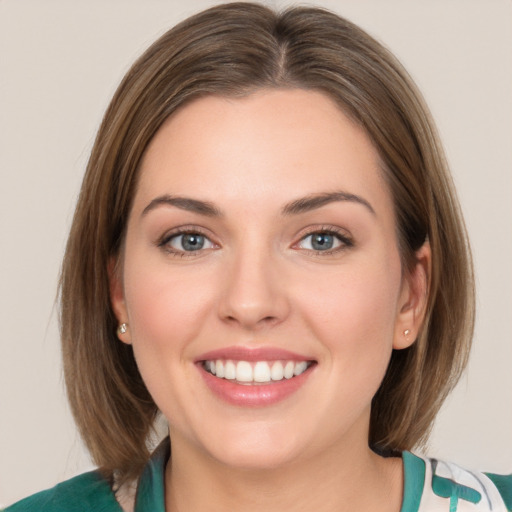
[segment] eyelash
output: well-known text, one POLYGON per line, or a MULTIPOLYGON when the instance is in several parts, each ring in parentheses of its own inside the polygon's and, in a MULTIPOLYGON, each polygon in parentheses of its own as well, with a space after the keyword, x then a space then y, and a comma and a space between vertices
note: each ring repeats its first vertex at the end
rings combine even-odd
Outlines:
MULTIPOLYGON (((312 228, 301 235, 300 240, 291 247, 298 248, 297 246, 310 236, 317 234, 332 236, 336 238, 341 244, 337 247, 325 250, 301 249, 318 256, 331 255, 345 250, 354 246, 354 243, 351 237, 347 236, 346 232, 334 226, 323 226, 312 228)), ((201 228, 194 226, 181 227, 169 233, 167 233, 159 240, 156 245, 175 257, 187 258, 188 257, 196 257, 213 248, 201 249, 194 251, 178 250, 171 247, 169 244, 174 238, 185 235, 198 235, 207 239, 212 245, 216 245, 210 238, 201 228)))
POLYGON ((208 240, 213 246, 217 245, 211 241, 210 236, 205 233, 201 228, 194 226, 185 226, 187 227, 178 228, 170 233, 166 233, 157 243, 157 246, 163 249, 171 255, 175 257, 187 258, 188 257, 196 257, 202 254, 209 249, 201 249, 194 251, 177 250, 169 245, 172 239, 185 235, 198 235, 203 237, 208 240))
POLYGON ((354 246, 354 241, 345 231, 335 226, 323 226, 312 228, 301 235, 300 241, 293 245, 296 246, 312 235, 319 234, 332 236, 340 242, 340 246, 330 249, 325 250, 303 249, 317 256, 323 256, 335 254, 346 250, 354 246))

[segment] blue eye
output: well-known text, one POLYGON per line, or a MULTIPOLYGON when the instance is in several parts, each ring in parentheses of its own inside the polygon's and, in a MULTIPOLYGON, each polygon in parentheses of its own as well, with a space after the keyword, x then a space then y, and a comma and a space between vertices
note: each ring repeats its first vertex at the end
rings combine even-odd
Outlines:
POLYGON ((174 250, 180 252, 191 252, 213 248, 213 243, 204 235, 197 233, 189 232, 191 233, 182 233, 171 236, 166 242, 166 245, 170 246, 174 250))
POLYGON ((322 233, 319 233, 311 235, 311 245, 314 250, 327 250, 332 249, 336 241, 333 235, 329 234, 322 233))
POLYGON ((298 244, 301 249, 312 250, 318 252, 324 252, 331 251, 348 246, 352 245, 349 239, 338 234, 326 231, 319 231, 311 233, 303 238, 298 244))

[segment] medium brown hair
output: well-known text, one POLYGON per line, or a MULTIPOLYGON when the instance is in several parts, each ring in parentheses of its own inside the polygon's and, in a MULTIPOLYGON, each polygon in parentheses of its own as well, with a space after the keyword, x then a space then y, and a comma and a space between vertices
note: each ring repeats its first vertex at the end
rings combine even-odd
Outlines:
POLYGON ((474 297, 472 267, 465 229, 445 159, 428 110, 410 78, 391 53, 358 27, 334 14, 318 8, 291 8, 281 13, 253 3, 232 3, 214 7, 185 20, 156 41, 135 63, 121 82, 104 117, 89 160, 64 257, 61 280, 61 331, 66 385, 71 408, 83 438, 95 462, 108 476, 117 471, 123 480, 136 477, 149 456, 146 442, 158 411, 137 369, 131 346, 121 343, 116 336, 117 323, 109 298, 109 262, 118 259, 137 182, 138 167, 145 149, 163 122, 179 108, 202 95, 243 96, 262 88, 299 88, 320 91, 336 101, 340 108, 365 130, 380 154, 383 170, 393 197, 397 222, 397 237, 405 273, 415 261, 415 253, 427 239, 433 252, 426 319, 415 343, 410 348, 393 352, 389 367, 372 405, 369 441, 371 446, 394 451, 409 449, 425 441, 440 405, 457 380, 466 363, 474 321, 474 297))

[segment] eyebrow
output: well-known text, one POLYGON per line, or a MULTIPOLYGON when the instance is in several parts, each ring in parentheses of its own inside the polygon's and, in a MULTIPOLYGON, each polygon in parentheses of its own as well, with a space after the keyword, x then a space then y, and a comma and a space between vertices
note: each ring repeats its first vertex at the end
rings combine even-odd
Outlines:
POLYGON ((210 217, 221 217, 222 213, 213 203, 206 201, 198 200, 186 197, 163 195, 152 200, 144 209, 141 216, 144 216, 151 211, 162 205, 173 206, 177 208, 210 217))
POLYGON ((294 215, 314 210, 333 202, 352 202, 360 204, 367 208, 373 215, 376 215, 375 211, 369 202, 365 199, 357 195, 341 191, 313 194, 293 201, 284 206, 282 210, 282 215, 294 215))
MULTIPOLYGON (((363 198, 357 195, 341 191, 336 192, 316 193, 298 199, 286 204, 282 209, 281 213, 286 216, 291 215, 296 215, 320 208, 330 203, 337 202, 351 202, 363 205, 375 216, 375 211, 369 202, 363 198)), ((218 208, 212 202, 194 199, 187 197, 164 195, 152 200, 144 209, 141 216, 145 216, 146 214, 160 206, 172 206, 183 210, 192 212, 209 217, 223 217, 222 211, 218 208)))

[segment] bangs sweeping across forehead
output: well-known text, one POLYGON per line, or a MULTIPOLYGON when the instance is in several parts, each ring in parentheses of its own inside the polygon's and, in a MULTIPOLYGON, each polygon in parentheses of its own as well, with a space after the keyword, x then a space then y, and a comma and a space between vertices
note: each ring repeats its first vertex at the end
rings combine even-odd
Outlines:
POLYGON ((384 380, 372 403, 369 445, 381 450, 394 451, 409 449, 425 441, 438 410, 466 364, 474 320, 474 296, 472 267, 466 234, 452 182, 434 126, 424 102, 406 72, 387 50, 356 26, 334 14, 318 8, 291 8, 279 14, 259 4, 234 3, 214 7, 185 20, 158 39, 137 61, 124 78, 108 108, 96 138, 82 186, 64 258, 61 279, 61 332, 66 386, 73 415, 93 459, 107 476, 119 475, 121 482, 138 476, 149 455, 147 443, 158 411, 141 378, 130 347, 116 339, 116 323, 109 297, 109 270, 117 262, 137 182, 137 171, 143 153, 159 127, 175 110, 204 95, 241 96, 262 88, 300 88, 321 91, 333 99, 348 116, 364 128, 380 154, 384 174, 393 198, 397 223, 397 236, 406 277, 416 251, 427 239, 433 250, 426 321, 416 341, 409 349, 394 351, 384 380))

